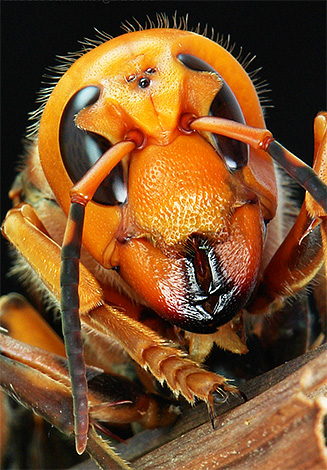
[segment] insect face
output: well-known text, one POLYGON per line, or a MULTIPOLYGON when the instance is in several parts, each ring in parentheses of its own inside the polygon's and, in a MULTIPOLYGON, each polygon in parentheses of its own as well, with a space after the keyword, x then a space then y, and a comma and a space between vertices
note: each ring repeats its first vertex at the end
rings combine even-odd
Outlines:
POLYGON ((251 295, 259 271, 264 232, 264 220, 269 220, 274 212, 274 179, 269 158, 263 157, 260 176, 252 167, 260 152, 251 150, 243 143, 207 132, 193 132, 187 126, 187 117, 213 115, 244 123, 262 125, 261 109, 256 98, 249 109, 249 97, 256 97, 253 86, 238 63, 220 46, 194 34, 183 31, 161 29, 132 33, 105 43, 80 58, 60 80, 48 102, 41 121, 39 137, 40 158, 46 176, 60 204, 67 214, 70 202, 69 193, 72 183, 77 183, 107 149, 133 132, 139 136, 138 147, 115 166, 109 175, 105 175, 86 211, 83 243, 96 260, 106 268, 118 268, 121 276, 137 294, 160 315, 185 329, 202 333, 211 332, 234 317, 251 295), (236 86, 245 76, 247 85, 236 86), (144 276, 152 280, 144 284, 144 276), (97 237, 93 236, 97 226, 97 237))

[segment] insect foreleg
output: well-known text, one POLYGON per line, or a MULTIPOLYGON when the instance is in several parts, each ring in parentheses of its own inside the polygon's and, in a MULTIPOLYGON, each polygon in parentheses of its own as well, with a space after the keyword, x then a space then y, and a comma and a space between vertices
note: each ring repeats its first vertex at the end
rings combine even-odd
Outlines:
MULTIPOLYGON (((258 294, 248 311, 252 313, 261 314, 268 311, 272 313, 280 308, 287 297, 292 297, 312 280, 327 259, 326 240, 326 231, 327 217, 322 207, 314 199, 311 193, 306 193, 306 197, 295 223, 288 235, 273 257, 266 269, 258 289, 258 294)), ((320 179, 317 189, 321 196, 321 201, 327 199, 327 191, 323 190, 322 184, 327 183, 327 173, 326 169, 327 151, 326 113, 320 113, 315 120, 315 144, 314 167, 315 173, 320 179)))

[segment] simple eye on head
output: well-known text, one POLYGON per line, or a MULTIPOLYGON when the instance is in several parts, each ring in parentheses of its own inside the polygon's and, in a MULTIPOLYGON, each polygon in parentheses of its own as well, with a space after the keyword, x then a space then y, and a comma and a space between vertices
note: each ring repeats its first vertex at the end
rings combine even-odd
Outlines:
POLYGON ((146 88, 150 85, 151 81, 149 77, 143 77, 141 78, 140 78, 138 82, 138 86, 143 89, 146 88))
MULTIPOLYGON (((218 92, 211 105, 209 113, 212 116, 228 119, 241 123, 246 124, 242 111, 236 98, 231 89, 218 73, 218 72, 203 60, 191 54, 179 54, 177 58, 184 66, 191 70, 199 72, 210 72, 216 74, 222 82, 222 87, 218 92)), ((242 168, 248 163, 249 149, 247 145, 237 140, 215 134, 212 134, 215 140, 217 146, 217 150, 219 154, 224 160, 230 170, 236 170, 242 168)))
POLYGON ((149 77, 149 75, 151 75, 155 73, 156 72, 156 68, 152 67, 150 67, 145 70, 145 76, 141 77, 138 82, 138 86, 141 88, 146 88, 151 84, 151 80, 149 77))
MULTIPOLYGON (((96 86, 87 86, 74 94, 67 103, 60 122, 59 140, 61 156, 68 175, 74 184, 78 182, 85 174, 96 162, 112 145, 107 139, 98 134, 78 128, 75 121, 77 116, 80 111, 96 103, 99 98, 101 90, 96 86)), ((124 180, 122 163, 120 162, 103 181, 95 193, 93 199, 96 202, 106 205, 114 205, 126 203, 127 198, 127 192, 124 180)))

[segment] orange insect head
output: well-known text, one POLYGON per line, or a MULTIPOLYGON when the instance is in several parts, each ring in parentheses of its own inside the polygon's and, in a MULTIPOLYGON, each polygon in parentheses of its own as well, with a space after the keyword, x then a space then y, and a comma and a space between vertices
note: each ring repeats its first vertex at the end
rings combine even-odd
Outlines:
POLYGON ((152 30, 129 33, 100 45, 77 60, 56 86, 45 108, 40 126, 39 139, 40 158, 44 172, 63 210, 68 214, 71 188, 81 180, 89 182, 93 199, 86 207, 83 243, 94 258, 106 268, 119 267, 122 278, 159 314, 184 328, 200 332, 210 332, 231 319, 247 301, 255 285, 260 264, 264 233, 263 224, 274 216, 276 205, 276 186, 271 159, 262 150, 249 148, 246 144, 206 129, 196 130, 190 127, 192 117, 216 116, 259 128, 264 128, 262 112, 256 93, 251 81, 239 63, 219 45, 194 33, 169 29, 152 30), (127 139, 135 143, 124 153, 115 153, 112 146, 127 139))

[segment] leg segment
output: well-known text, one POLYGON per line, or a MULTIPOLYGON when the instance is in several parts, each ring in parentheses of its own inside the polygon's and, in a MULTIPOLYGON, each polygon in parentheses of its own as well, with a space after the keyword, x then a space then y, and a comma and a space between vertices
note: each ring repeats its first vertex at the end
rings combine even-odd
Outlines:
POLYGON ((180 394, 193 404, 196 397, 204 401, 211 407, 212 403, 212 393, 217 390, 224 396, 224 391, 230 393, 237 393, 237 389, 227 383, 225 378, 202 369, 198 364, 191 360, 180 350, 174 347, 149 328, 130 318, 122 312, 116 310, 113 315, 113 311, 106 304, 86 314, 81 316, 83 326, 104 336, 110 336, 115 338, 135 361, 144 368, 149 370, 160 383, 166 382, 176 396, 180 394))
POLYGON ((65 357, 65 349, 62 341, 59 337, 46 322, 27 301, 24 297, 16 293, 12 293, 0 298, 0 324, 8 333, 10 337, 34 346, 65 357))

